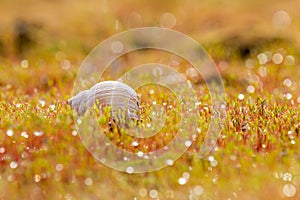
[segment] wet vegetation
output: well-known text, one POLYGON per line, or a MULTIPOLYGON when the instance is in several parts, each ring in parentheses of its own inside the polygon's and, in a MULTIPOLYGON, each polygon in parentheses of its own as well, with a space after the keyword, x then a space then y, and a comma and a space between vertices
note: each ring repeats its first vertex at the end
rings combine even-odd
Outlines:
MULTIPOLYGON (((202 3, 193 0, 185 1, 133 1, 127 2, 96 0, 85 2, 56 1, 18 0, 2 0, 0 6, 0 53, 0 199, 300 199, 300 154, 299 150, 300 138, 300 113, 299 29, 300 21, 297 9, 300 5, 298 1, 217 1, 202 3), (174 29, 190 36, 202 44, 213 59, 221 73, 226 91, 226 116, 221 134, 213 151, 203 159, 198 158, 198 154, 209 125, 211 113, 209 93, 200 75, 192 70, 188 70, 191 66, 173 55, 157 52, 137 54, 123 58, 128 64, 126 70, 141 62, 157 62, 169 65, 183 74, 192 82, 195 95, 199 103, 197 108, 199 115, 198 128, 192 131, 197 134, 187 152, 170 166, 154 172, 143 174, 130 174, 113 170, 98 162, 86 149, 81 141, 73 119, 73 112, 66 102, 72 95, 73 83, 81 63, 88 54, 99 42, 116 33, 126 30, 144 26, 160 26, 174 29)), ((146 146, 165 146, 172 138, 172 122, 176 125, 177 115, 169 108, 176 107, 174 101, 168 101, 169 94, 154 86, 149 85, 138 90, 144 108, 143 114, 146 119, 147 113, 154 101, 168 110, 169 118, 168 124, 171 135, 161 134, 145 142, 141 142, 138 148, 131 138, 123 135, 110 135, 112 142, 133 152, 148 151, 146 146)), ((113 79, 116 75, 108 71, 106 75, 107 79, 113 79)))

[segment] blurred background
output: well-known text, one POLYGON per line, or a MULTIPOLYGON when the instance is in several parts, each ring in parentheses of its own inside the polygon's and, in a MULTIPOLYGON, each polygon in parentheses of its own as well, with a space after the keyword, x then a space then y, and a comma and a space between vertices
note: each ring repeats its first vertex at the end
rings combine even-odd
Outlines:
MULTIPOLYGON (((255 0, 251 1, 229 0, 208 0, 204 1, 192 0, 126 0, 122 1, 112 0, 0 0, 0 160, 0 199, 80 199, 158 199, 159 196, 168 199, 219 199, 269 199, 271 192, 275 200, 290 197, 299 199, 300 178, 299 173, 300 164, 298 144, 299 116, 292 108, 299 108, 300 100, 299 82, 300 74, 299 66, 300 46, 300 0, 255 0), (229 119, 226 123, 225 133, 216 146, 213 156, 200 160, 188 152, 171 167, 152 173, 133 176, 112 170, 100 164, 86 150, 81 142, 73 122, 72 113, 64 102, 71 96, 76 73, 82 62, 91 50, 103 40, 117 33, 131 29, 146 26, 155 26, 174 29, 195 39, 207 50, 221 72, 229 101, 229 119), (264 97, 269 99, 267 115, 262 115, 266 106, 264 97), (271 133, 267 137, 264 132, 271 133)), ((199 112, 204 115, 200 124, 204 134, 209 114, 204 90, 201 86, 201 77, 185 63, 179 63, 179 70, 199 86, 199 99, 204 102, 199 112)), ((154 61, 170 65, 178 65, 174 56, 159 52, 145 52, 124 58, 130 68, 136 63, 154 61)))
POLYGON ((58 84, 60 78, 56 78, 61 72, 71 80, 72 76, 69 71, 75 72, 86 55, 100 42, 113 34, 133 28, 148 26, 154 26, 165 27, 180 31, 196 40, 203 45, 218 65, 221 65, 221 70, 226 69, 230 60, 230 66, 234 65, 234 61, 242 61, 244 66, 245 59, 253 57, 264 51, 276 51, 282 47, 284 51, 291 50, 294 55, 299 55, 299 39, 300 24, 299 1, 295 0, 282 1, 278 0, 270 1, 251 1, 247 2, 235 0, 225 1, 200 1, 193 0, 179 1, 175 0, 157 1, 121 1, 93 0, 84 1, 56 0, 52 1, 46 0, 1 0, 0 5, 0 62, 10 66, 21 66, 22 70, 11 70, 9 66, 1 67, 1 74, 22 74, 26 71, 23 79, 13 78, 5 76, 0 78, 0 84, 8 83, 19 88, 26 82, 28 92, 37 87, 47 87, 48 81, 52 84, 58 84), (37 82, 25 76, 33 69, 41 80, 37 82), (48 71, 42 71, 48 67, 57 69, 56 77, 48 71))

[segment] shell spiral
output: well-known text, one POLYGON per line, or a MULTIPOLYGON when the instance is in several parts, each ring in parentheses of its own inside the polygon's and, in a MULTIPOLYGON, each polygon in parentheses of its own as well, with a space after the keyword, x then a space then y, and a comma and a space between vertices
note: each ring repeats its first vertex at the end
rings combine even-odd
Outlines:
POLYGON ((73 97, 68 100, 67 102, 73 110, 76 110, 79 116, 83 115, 85 112, 97 102, 97 105, 104 107, 105 106, 111 106, 111 112, 114 113, 120 110, 125 111, 129 118, 133 119, 137 119, 139 118, 137 114, 139 110, 140 103, 137 94, 134 89, 129 86, 128 85, 118 81, 105 81, 97 83, 88 90, 82 91, 73 97))

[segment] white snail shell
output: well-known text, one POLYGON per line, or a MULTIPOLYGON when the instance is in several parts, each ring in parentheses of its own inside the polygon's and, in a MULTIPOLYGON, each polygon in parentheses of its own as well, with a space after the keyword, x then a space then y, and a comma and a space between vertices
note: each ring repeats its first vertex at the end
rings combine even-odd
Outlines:
POLYGON ((127 85, 121 82, 117 81, 105 81, 96 84, 89 89, 82 91, 75 96, 69 99, 67 102, 73 110, 76 110, 79 116, 82 115, 91 107, 97 102, 97 105, 103 106, 111 106, 112 112, 116 112, 121 109, 122 110, 126 109, 126 115, 131 119, 138 119, 138 114, 140 102, 139 101, 138 96, 134 89, 127 85))

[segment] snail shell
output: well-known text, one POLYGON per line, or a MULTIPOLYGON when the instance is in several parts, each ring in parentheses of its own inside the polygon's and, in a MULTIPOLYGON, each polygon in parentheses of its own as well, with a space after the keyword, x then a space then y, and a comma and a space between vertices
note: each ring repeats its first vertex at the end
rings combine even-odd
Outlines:
POLYGON ((125 111, 126 118, 128 117, 131 119, 139 119, 137 114, 139 110, 139 106, 140 104, 137 93, 129 86, 121 82, 117 81, 105 81, 96 84, 89 89, 82 91, 75 96, 69 99, 67 102, 73 110, 76 110, 79 116, 83 115, 86 111, 96 103, 101 107, 108 106, 112 107, 110 112, 115 113, 119 111, 125 111))

